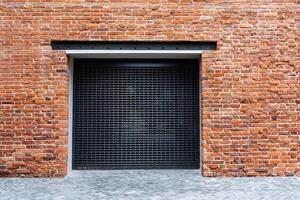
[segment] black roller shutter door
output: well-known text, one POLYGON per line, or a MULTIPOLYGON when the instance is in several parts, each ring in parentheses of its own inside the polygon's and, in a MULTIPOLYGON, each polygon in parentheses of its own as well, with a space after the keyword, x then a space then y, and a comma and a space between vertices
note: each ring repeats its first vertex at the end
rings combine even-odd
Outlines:
POLYGON ((121 59, 117 60, 75 59, 74 64, 73 124, 73 169, 190 169, 199 168, 199 67, 198 60, 169 60, 121 59))

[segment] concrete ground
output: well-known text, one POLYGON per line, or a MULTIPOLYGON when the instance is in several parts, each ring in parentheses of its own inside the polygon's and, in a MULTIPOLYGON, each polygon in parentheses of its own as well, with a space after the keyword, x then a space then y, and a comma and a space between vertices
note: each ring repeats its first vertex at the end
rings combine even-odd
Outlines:
POLYGON ((268 200, 285 199, 289 200, 300 199, 300 178, 294 177, 281 177, 233 178, 207 178, 201 177, 198 170, 131 170, 127 171, 75 171, 69 176, 63 179, 55 178, 50 179, 40 178, 31 179, 27 178, 0 178, 0 200, 33 200, 37 199, 44 200, 106 200, 195 200, 207 199, 218 200, 226 199, 251 200, 257 199, 261 200, 266 199, 268 200))

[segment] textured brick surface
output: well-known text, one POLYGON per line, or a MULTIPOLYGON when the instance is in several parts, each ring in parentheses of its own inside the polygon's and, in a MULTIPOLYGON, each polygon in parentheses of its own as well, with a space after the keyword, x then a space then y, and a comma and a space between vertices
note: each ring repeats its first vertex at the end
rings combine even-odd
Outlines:
POLYGON ((111 40, 218 41, 218 50, 212 53, 203 53, 202 58, 202 132, 201 136, 202 172, 203 176, 237 176, 300 175, 300 66, 300 5, 298 0, 233 0, 229 1, 213 0, 168 0, 163 1, 153 0, 145 1, 138 0, 114 1, 74 0, 70 1, 62 0, 11 1, 1 0, 0 5, 0 176, 65 176, 67 167, 68 71, 67 57, 63 51, 51 51, 50 40, 111 40))

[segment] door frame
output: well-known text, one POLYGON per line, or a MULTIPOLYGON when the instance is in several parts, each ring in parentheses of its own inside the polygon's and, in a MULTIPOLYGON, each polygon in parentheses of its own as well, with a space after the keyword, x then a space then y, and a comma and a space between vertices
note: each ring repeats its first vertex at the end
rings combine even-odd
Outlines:
POLYGON ((119 58, 134 58, 138 59, 151 58, 155 59, 158 58, 163 58, 167 59, 174 58, 182 59, 187 58, 194 58, 198 59, 199 65, 198 75, 199 79, 199 125, 199 166, 200 174, 202 174, 202 144, 201 140, 202 134, 202 115, 201 110, 202 104, 201 99, 202 95, 201 79, 202 75, 201 62, 201 57, 202 51, 171 51, 143 51, 143 53, 138 53, 135 51, 127 52, 120 55, 120 51, 116 52, 109 51, 105 51, 105 53, 94 50, 67 50, 69 73, 68 102, 68 131, 67 135, 68 139, 67 146, 67 176, 72 176, 73 172, 78 170, 73 170, 73 147, 74 143, 73 138, 73 95, 74 73, 74 59, 79 58, 98 58, 96 59, 106 58, 110 55, 109 57, 118 59, 119 58))

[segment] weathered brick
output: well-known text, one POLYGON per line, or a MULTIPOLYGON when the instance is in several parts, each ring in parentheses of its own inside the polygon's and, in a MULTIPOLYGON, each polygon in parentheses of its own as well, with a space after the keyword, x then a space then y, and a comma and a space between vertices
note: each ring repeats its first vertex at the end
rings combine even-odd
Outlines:
POLYGON ((156 0, 144 1, 103 2, 80 0, 71 2, 64 0, 53 2, 2 0, 0 4, 0 169, 0 176, 60 177, 66 175, 67 165, 68 88, 68 66, 67 57, 63 51, 51 51, 51 40, 97 40, 114 41, 118 40, 199 41, 218 41, 218 50, 214 52, 203 52, 201 60, 201 161, 201 171, 204 176, 260 176, 275 175, 282 176, 299 175, 300 151, 300 122, 299 111, 300 65, 299 24, 300 6, 298 0, 232 0, 228 1, 222 0, 205 1, 179 0, 161 2, 156 0))

